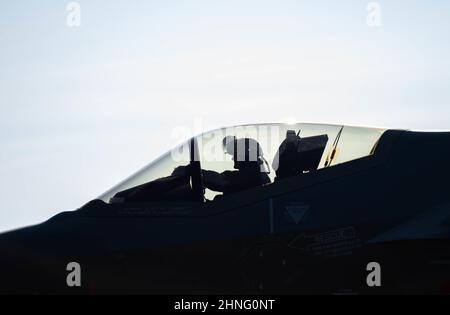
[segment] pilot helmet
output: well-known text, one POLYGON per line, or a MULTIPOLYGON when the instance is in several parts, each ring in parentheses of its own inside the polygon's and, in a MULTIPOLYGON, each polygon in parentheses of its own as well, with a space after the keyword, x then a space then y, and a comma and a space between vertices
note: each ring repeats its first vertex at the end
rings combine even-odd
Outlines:
POLYGON ((263 162, 263 153, 261 148, 258 142, 251 138, 237 138, 234 136, 228 136, 223 139, 223 145, 225 153, 232 155, 235 165, 235 169, 240 169, 244 167, 257 166, 261 165, 263 162))

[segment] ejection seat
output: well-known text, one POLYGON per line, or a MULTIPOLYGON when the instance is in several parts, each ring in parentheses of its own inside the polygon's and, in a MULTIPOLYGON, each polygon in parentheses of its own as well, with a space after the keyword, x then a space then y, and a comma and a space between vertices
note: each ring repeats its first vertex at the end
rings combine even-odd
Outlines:
POLYGON ((286 135, 286 139, 281 144, 273 160, 272 166, 276 173, 275 181, 277 181, 305 173, 314 171, 318 169, 321 160, 328 141, 328 135, 321 135, 303 138, 300 137, 300 130, 297 134, 294 130, 289 130, 286 135))

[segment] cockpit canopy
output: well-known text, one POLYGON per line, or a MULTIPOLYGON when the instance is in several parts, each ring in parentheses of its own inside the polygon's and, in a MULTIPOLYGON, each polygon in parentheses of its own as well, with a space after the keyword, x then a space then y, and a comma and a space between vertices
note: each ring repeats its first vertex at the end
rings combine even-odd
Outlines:
POLYGON ((374 154, 376 146, 385 129, 355 127, 335 125, 303 124, 261 124, 224 128, 204 133, 187 141, 164 155, 98 198, 109 203, 121 202, 182 201, 212 201, 228 193, 247 189, 254 186, 271 184, 292 177, 334 166, 374 154))

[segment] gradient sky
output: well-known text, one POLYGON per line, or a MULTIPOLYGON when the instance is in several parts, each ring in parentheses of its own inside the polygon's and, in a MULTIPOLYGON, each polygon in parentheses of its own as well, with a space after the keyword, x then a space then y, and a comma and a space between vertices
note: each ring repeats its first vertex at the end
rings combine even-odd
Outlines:
POLYGON ((68 0, 0 0, 0 232, 40 222, 63 210, 73 210, 99 195, 173 146, 176 141, 172 136, 173 128, 179 126, 194 128, 194 121, 201 121, 205 129, 243 123, 284 121, 290 117, 302 122, 337 123, 416 129, 450 129, 450 1, 389 0, 379 1, 382 9, 382 26, 375 29, 366 24, 368 1, 360 0, 238 0, 182 0, 146 1, 90 0, 81 1, 81 27, 69 28, 66 23, 68 0))

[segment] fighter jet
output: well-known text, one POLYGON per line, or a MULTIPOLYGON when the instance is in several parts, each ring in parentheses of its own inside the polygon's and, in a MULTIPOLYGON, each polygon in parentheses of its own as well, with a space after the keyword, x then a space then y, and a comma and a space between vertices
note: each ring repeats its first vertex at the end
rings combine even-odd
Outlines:
POLYGON ((318 124, 258 124, 219 129, 189 139, 105 193, 75 211, 61 213, 41 224, 0 235, 0 294, 262 294, 373 294, 450 293, 450 165, 450 132, 426 132, 318 124))

